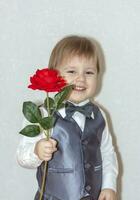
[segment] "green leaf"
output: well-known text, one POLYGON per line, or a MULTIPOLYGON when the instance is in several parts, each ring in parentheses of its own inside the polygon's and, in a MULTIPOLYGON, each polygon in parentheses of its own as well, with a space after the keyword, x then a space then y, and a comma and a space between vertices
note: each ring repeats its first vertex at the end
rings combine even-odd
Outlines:
POLYGON ((53 126, 55 122, 55 118, 51 116, 49 117, 45 117, 41 119, 40 124, 45 130, 47 129, 51 129, 53 126))
POLYGON ((27 125, 26 127, 22 129, 19 133, 25 136, 31 137, 35 137, 35 136, 39 135, 40 131, 40 127, 37 125, 27 125))
POLYGON ((73 85, 70 85, 64 88, 63 89, 63 90, 55 95, 54 100, 56 105, 56 109, 59 109, 61 106, 64 100, 67 98, 73 87, 73 85))
POLYGON ((62 108, 66 106, 64 105, 66 104, 62 103, 57 105, 57 109, 61 109, 62 108))
POLYGON ((32 102, 28 101, 29 102, 24 102, 23 105, 23 113, 25 117, 28 121, 32 123, 36 123, 39 122, 42 117, 41 116, 41 112, 38 106, 32 102))
MULTIPOLYGON (((53 99, 49 97, 48 100, 49 98, 49 103, 50 114, 51 114, 54 108, 55 104, 53 99)), ((44 102, 44 105, 48 112, 49 112, 48 110, 47 101, 47 97, 44 102)))

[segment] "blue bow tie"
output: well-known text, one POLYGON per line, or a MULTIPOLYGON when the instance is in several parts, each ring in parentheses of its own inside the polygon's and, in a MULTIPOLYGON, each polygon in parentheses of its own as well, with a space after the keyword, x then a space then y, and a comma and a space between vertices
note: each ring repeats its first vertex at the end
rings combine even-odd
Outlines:
POLYGON ((93 110, 93 104, 90 102, 82 106, 76 106, 69 102, 66 102, 65 107, 66 111, 66 115, 68 118, 72 117, 72 116, 76 111, 81 113, 87 117, 90 118, 93 110))

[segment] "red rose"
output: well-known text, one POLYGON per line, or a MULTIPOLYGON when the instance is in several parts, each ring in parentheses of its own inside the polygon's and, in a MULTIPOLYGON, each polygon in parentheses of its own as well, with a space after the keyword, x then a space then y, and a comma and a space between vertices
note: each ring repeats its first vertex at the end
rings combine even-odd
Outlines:
POLYGON ((32 89, 34 90, 38 89, 39 90, 43 90, 47 92, 59 92, 65 85, 66 87, 66 81, 60 76, 58 71, 57 70, 45 68, 46 69, 38 70, 37 70, 35 74, 31 77, 30 76, 30 80, 31 84, 27 87, 32 89))

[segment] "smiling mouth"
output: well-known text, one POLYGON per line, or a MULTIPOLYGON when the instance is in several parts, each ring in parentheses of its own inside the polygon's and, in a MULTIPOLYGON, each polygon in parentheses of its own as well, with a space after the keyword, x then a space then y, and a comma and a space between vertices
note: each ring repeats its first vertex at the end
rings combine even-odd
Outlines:
POLYGON ((73 90, 78 91, 83 91, 87 89, 84 87, 79 86, 75 86, 74 85, 73 90))

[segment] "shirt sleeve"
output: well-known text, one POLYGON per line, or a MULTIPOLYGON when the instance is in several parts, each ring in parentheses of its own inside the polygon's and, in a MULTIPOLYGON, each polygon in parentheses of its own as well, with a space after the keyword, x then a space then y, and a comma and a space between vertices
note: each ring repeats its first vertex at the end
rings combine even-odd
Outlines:
POLYGON ((102 185, 102 189, 111 189, 115 191, 116 191, 117 184, 118 168, 118 163, 117 158, 112 142, 112 138, 110 132, 109 133, 108 123, 104 112, 101 109, 101 113, 102 113, 105 120, 105 128, 103 132, 101 143, 101 150, 103 165, 103 176, 102 185))
MULTIPOLYGON (((34 152, 34 149, 36 144, 40 139, 44 138, 43 132, 42 134, 41 132, 38 136, 34 137, 21 136, 19 144, 17 149, 16 156, 17 160, 20 166, 21 165, 22 167, 29 168, 37 168, 42 162, 34 152)), ((29 124, 29 123, 25 118, 23 121, 22 128, 29 124)))

